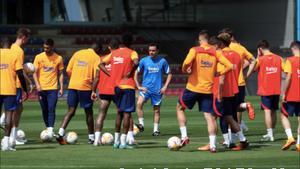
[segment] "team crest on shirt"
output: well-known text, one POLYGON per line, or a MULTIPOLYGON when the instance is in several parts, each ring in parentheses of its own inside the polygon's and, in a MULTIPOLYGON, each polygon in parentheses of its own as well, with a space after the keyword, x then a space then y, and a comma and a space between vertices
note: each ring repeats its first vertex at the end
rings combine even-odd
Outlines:
POLYGON ((115 56, 114 58, 113 56, 113 64, 120 64, 124 63, 124 58, 123 57, 119 57, 115 56))
POLYGON ((201 67, 212 67, 213 65, 213 63, 209 61, 207 61, 201 60, 201 67))
POLYGON ((266 67, 266 74, 272 74, 277 73, 278 69, 277 67, 266 67))
POLYGON ((89 64, 87 62, 78 60, 77 65, 78 66, 87 66, 89 64))
POLYGON ((8 69, 9 65, 7 64, 0 64, 0 69, 8 69))

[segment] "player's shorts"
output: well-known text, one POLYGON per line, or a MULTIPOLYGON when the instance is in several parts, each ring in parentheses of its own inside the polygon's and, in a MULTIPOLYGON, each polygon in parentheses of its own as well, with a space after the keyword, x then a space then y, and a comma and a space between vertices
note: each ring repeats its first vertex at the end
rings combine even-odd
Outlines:
POLYGON ((80 103, 80 107, 83 108, 91 108, 93 105, 93 101, 91 99, 91 95, 92 91, 91 90, 87 91, 76 90, 74 89, 69 89, 68 92, 67 102, 70 107, 75 107, 75 109, 78 105, 78 103, 80 103))
POLYGON ((300 115, 300 102, 285 102, 287 103, 282 103, 281 108, 281 112, 286 116, 295 116, 299 117, 300 115))
POLYGON ((116 87, 115 90, 115 99, 116 105, 118 109, 119 112, 123 112, 130 113, 135 112, 136 107, 135 106, 135 90, 133 89, 121 89, 118 87, 116 87))
POLYGON ((16 101, 17 107, 21 105, 22 105, 22 95, 23 91, 22 88, 17 88, 16 91, 16 99, 15 97, 16 101))
POLYGON ((0 95, 0 110, 2 110, 2 106, 4 103, 4 110, 7 111, 11 111, 16 110, 17 105, 16 96, 17 95, 0 95))
POLYGON ((236 102, 236 97, 223 97, 222 100, 222 102, 219 102, 215 97, 214 102, 213 109, 214 107, 214 113, 218 116, 228 116, 230 115, 234 117, 235 116, 236 116, 237 109, 236 102))
POLYGON ((279 99, 279 95, 272 95, 270 96, 261 96, 261 109, 264 110, 278 110, 279 99))
POLYGON ((245 102, 245 86, 238 86, 239 91, 237 95, 237 100, 236 104, 239 105, 240 105, 240 104, 245 102))
POLYGON ((115 99, 114 95, 104 94, 99 94, 99 97, 101 100, 114 101, 114 97, 115 99))
POLYGON ((147 102, 148 99, 151 99, 151 102, 152 106, 160 106, 162 101, 162 95, 159 93, 149 92, 149 91, 145 93, 141 91, 139 93, 140 97, 141 96, 144 98, 144 102, 147 102))
POLYGON ((212 113, 213 115, 213 94, 208 94, 198 93, 191 91, 187 89, 185 89, 179 98, 179 104, 184 108, 192 109, 197 101, 198 103, 199 112, 200 111, 206 112, 208 113, 212 113))

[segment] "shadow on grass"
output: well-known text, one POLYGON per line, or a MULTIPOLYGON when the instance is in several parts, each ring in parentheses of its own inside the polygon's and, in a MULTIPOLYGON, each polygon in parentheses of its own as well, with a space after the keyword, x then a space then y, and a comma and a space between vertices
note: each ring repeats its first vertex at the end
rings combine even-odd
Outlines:
POLYGON ((50 149, 55 149, 57 148, 53 146, 49 146, 45 145, 46 146, 32 147, 18 147, 17 150, 27 151, 28 149, 28 151, 35 150, 50 149))

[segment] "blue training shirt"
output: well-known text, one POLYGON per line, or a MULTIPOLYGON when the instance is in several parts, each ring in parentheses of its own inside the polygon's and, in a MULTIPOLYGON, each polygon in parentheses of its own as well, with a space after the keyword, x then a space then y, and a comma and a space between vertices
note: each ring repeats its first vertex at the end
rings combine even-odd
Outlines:
POLYGON ((138 73, 139 72, 143 71, 143 75, 142 86, 147 88, 149 92, 154 93, 159 93, 163 85, 163 72, 164 74, 168 74, 170 73, 170 69, 168 63, 163 57, 159 56, 158 56, 154 59, 150 57, 152 56, 147 56, 143 58, 142 58, 137 69, 138 73))

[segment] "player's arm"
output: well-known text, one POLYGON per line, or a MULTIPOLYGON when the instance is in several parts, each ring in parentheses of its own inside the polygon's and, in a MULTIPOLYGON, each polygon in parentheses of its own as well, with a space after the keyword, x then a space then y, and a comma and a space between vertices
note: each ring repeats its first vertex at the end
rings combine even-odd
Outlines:
POLYGON ((222 54, 218 54, 217 56, 218 60, 218 63, 222 64, 223 66, 224 64, 224 69, 223 69, 218 73, 221 75, 222 75, 228 72, 229 71, 234 69, 234 65, 227 59, 222 54))
POLYGON ((182 72, 185 73, 191 73, 191 67, 193 62, 196 57, 196 50, 193 48, 192 47, 189 51, 189 52, 186 57, 183 63, 182 68, 182 72))
POLYGON ((29 77, 28 76, 23 69, 23 75, 25 79, 26 83, 30 86, 26 86, 29 87, 29 92, 30 94, 33 90, 33 84, 29 77))
POLYGON ((286 92, 290 85, 291 77, 292 73, 292 69, 291 64, 289 60, 287 60, 284 68, 284 72, 286 73, 286 77, 283 83, 282 96, 282 101, 285 102, 286 100, 286 92))
POLYGON ((92 91, 91 98, 92 100, 96 100, 97 99, 97 95, 96 92, 99 81, 100 74, 100 70, 98 69, 97 68, 95 75, 92 86, 92 91))
POLYGON ((60 70, 59 73, 59 82, 60 86, 59 95, 62 96, 63 94, 63 85, 64 77, 63 70, 60 70))
POLYGON ((223 89, 224 83, 225 75, 223 75, 219 77, 219 81, 218 92, 217 98, 220 103, 222 100, 223 89))
POLYGON ((128 72, 125 78, 133 77, 135 72, 139 65, 139 61, 137 51, 136 53, 135 51, 131 53, 131 58, 133 62, 133 66, 130 72, 128 72))
POLYGON ((35 70, 33 74, 33 78, 37 91, 40 92, 41 90, 41 89, 38 79, 37 73, 39 70, 39 66, 38 57, 36 56, 33 63, 35 68, 35 70))
POLYGON ((259 68, 260 64, 259 63, 259 59, 256 59, 258 60, 252 63, 254 64, 250 64, 249 68, 246 75, 245 80, 247 80, 253 72, 259 68))
POLYGON ((172 72, 171 74, 170 68, 167 62, 165 60, 164 65, 163 69, 164 67, 165 70, 163 71, 167 74, 167 78, 164 85, 160 91, 161 94, 164 94, 168 87, 170 83, 172 76, 172 72))
POLYGON ((16 71, 16 73, 20 81, 22 88, 23 89, 25 93, 25 98, 24 96, 23 101, 27 100, 28 96, 28 90, 26 80, 24 75, 26 74, 24 73, 23 69, 20 69, 16 71))
POLYGON ((112 56, 110 53, 109 55, 105 57, 105 58, 101 60, 99 66, 98 64, 99 69, 103 71, 107 76, 110 76, 110 74, 108 70, 106 69, 105 65, 109 64, 111 62, 112 56))

